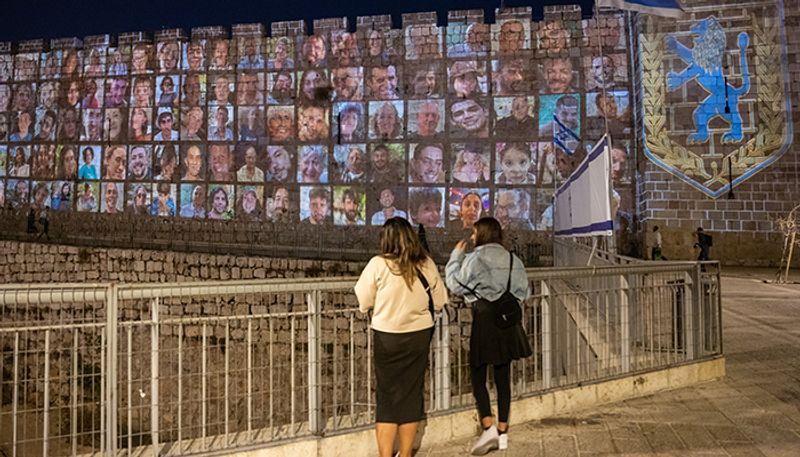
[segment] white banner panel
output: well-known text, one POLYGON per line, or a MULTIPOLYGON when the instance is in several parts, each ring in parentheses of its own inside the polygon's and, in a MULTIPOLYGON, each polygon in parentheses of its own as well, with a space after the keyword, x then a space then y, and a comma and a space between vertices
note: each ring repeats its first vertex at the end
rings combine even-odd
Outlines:
POLYGON ((596 144, 590 153, 566 181, 557 190, 555 198, 555 208, 554 227, 556 236, 593 236, 597 235, 610 236, 613 232, 610 203, 609 177, 610 173, 610 138, 606 135, 596 144))

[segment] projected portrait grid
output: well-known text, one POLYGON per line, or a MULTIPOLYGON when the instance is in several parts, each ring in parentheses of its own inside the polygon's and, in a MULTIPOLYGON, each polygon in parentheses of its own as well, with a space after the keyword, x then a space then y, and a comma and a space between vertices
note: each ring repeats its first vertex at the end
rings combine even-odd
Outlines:
POLYGON ((629 76, 623 39, 591 41, 580 27, 554 21, 536 24, 525 18, 503 18, 494 24, 452 23, 445 27, 414 23, 401 30, 324 31, 311 36, 209 38, 58 49, 0 55, 0 178, 2 205, 14 208, 51 206, 54 210, 113 214, 122 212, 151 217, 257 221, 319 225, 378 226, 395 215, 429 227, 469 228, 481 216, 494 215, 507 227, 522 230, 547 230, 552 224, 551 194, 607 130, 614 139, 614 181, 621 189, 631 185, 629 76))

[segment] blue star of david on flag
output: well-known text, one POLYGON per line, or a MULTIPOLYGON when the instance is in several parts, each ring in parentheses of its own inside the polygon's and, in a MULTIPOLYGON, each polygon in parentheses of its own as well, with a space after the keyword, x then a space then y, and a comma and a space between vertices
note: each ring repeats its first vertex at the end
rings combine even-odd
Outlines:
POLYGON ((559 147, 569 155, 574 154, 580 141, 579 137, 575 132, 565 125, 553 114, 554 127, 553 132, 554 135, 553 140, 555 145, 559 147))

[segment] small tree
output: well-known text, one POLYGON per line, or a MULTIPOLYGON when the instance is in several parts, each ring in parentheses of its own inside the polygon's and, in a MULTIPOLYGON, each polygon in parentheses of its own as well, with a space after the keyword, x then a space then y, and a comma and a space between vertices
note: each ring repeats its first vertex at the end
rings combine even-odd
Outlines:
POLYGON ((777 221, 779 228, 783 234, 784 238, 784 242, 780 266, 776 278, 776 283, 785 283, 787 282, 795 245, 800 246, 800 238, 797 233, 800 232, 800 205, 796 205, 788 214, 786 218, 778 218, 777 221))

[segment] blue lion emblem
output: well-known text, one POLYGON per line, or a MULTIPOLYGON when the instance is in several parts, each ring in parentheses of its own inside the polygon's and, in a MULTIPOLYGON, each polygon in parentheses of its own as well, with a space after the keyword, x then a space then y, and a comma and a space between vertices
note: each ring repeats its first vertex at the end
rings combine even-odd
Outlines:
POLYGON ((709 94, 694 111, 693 116, 696 131, 688 136, 688 143, 706 143, 709 138, 709 122, 718 116, 730 124, 730 129, 721 136, 721 143, 737 143, 743 140, 742 120, 739 110, 739 98, 750 91, 750 77, 747 66, 746 51, 749 41, 748 35, 743 32, 738 35, 738 41, 743 79, 741 87, 734 87, 726 82, 722 66, 722 61, 726 46, 725 32, 713 16, 697 22, 690 30, 694 36, 694 46, 690 49, 679 42, 673 34, 666 37, 666 46, 676 53, 681 60, 688 64, 687 68, 679 73, 670 71, 667 75, 667 87, 669 91, 674 91, 694 78, 709 94))

